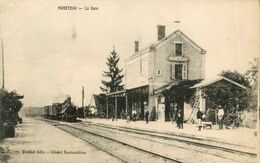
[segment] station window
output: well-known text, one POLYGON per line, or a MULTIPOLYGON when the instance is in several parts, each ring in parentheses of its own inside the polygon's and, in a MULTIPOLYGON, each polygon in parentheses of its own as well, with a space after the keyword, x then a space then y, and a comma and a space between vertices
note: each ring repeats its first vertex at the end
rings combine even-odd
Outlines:
POLYGON ((183 44, 181 43, 175 43, 175 53, 177 56, 181 56, 183 53, 183 44))
POLYGON ((158 75, 156 76, 161 76, 161 69, 157 69, 156 74, 158 75))
POLYGON ((184 65, 180 64, 176 64, 175 67, 175 79, 178 80, 182 80, 182 66, 184 65))

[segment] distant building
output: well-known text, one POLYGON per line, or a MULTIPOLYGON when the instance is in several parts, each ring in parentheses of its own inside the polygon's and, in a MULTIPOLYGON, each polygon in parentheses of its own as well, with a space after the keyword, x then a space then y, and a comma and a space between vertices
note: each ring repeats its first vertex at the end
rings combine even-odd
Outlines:
POLYGON ((93 94, 91 97, 90 103, 87 106, 87 107, 89 110, 89 114, 90 114, 94 115, 93 114, 97 115, 101 118, 104 118, 105 117, 106 109, 105 111, 106 107, 106 96, 105 94, 101 94, 97 95, 98 94, 93 94))

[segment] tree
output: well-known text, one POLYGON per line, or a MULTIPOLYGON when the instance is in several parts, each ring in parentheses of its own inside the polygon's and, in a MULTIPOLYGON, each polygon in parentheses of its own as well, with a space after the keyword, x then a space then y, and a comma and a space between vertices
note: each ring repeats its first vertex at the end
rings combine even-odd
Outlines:
POLYGON ((5 90, 0 90, 1 102, 1 120, 5 121, 10 120, 16 121, 18 119, 12 119, 14 118, 13 115, 17 114, 20 110, 21 109, 23 104, 21 104, 23 103, 19 100, 23 98, 23 96, 19 95, 14 91, 10 92, 8 92, 5 90))
POLYGON ((240 117, 240 113, 248 109, 249 103, 248 96, 249 98, 250 83, 248 79, 247 79, 245 75, 235 71, 234 72, 230 71, 223 71, 220 75, 225 77, 246 87, 246 89, 244 89, 238 86, 224 80, 222 80, 216 83, 212 84, 208 86, 204 89, 204 96, 206 99, 207 103, 207 107, 210 108, 216 112, 217 112, 218 106, 219 106, 223 107, 225 111, 224 120, 223 120, 226 126, 232 125, 233 124, 237 126, 237 127, 240 125, 241 121, 240 117))
POLYGON ((23 96, 17 94, 15 91, 9 92, 3 89, 0 89, 0 140, 5 137, 12 137, 16 134, 15 133, 14 125, 17 124, 17 121, 21 122, 22 119, 19 117, 18 113, 23 105, 22 102, 19 100, 23 98, 23 96), (6 123, 10 125, 8 125, 4 124, 6 123))
POLYGON ((242 89, 235 85, 230 83, 227 83, 223 85, 221 84, 214 84, 210 86, 206 89, 205 90, 206 97, 208 100, 209 107, 214 108, 218 108, 219 104, 220 105, 224 108, 227 113, 229 113, 232 108, 236 108, 239 110, 237 111, 242 111, 246 109, 248 105, 248 91, 250 88, 250 83, 248 79, 242 74, 238 72, 234 71, 235 72, 229 71, 222 71, 222 73, 220 73, 220 75, 240 84, 246 87, 246 90, 242 89))
POLYGON ((100 87, 101 90, 105 93, 110 93, 118 91, 123 90, 122 78, 123 80, 124 75, 121 74, 123 70, 118 68, 118 63, 120 59, 120 58, 115 51, 115 49, 113 49, 113 50, 107 59, 107 61, 106 63, 108 67, 108 71, 105 71, 103 72, 103 76, 106 78, 108 78, 108 80, 102 80, 103 87, 100 87))
POLYGON ((223 72, 219 74, 219 75, 227 78, 244 86, 249 87, 250 87, 250 82, 246 76, 236 71, 232 72, 233 71, 221 71, 223 72))
POLYGON ((247 90, 245 90, 233 84, 225 82, 227 83, 224 84, 218 83, 210 85, 205 89, 204 90, 204 96, 207 100, 207 104, 209 108, 212 108, 217 109, 219 105, 222 106, 227 114, 230 113, 233 108, 234 108, 238 109, 235 111, 242 111, 246 109, 248 105, 248 95, 247 90))
POLYGON ((251 110, 256 111, 257 109, 257 101, 258 85, 258 72, 259 66, 258 59, 256 58, 254 58, 253 62, 250 62, 250 69, 245 73, 245 77, 246 77, 250 84, 251 88, 248 93, 249 95, 248 99, 249 103, 249 109, 247 110, 251 110))
POLYGON ((259 66, 258 59, 259 58, 255 58, 254 57, 253 62, 248 63, 250 64, 250 69, 246 71, 248 72, 245 73, 245 76, 250 83, 251 86, 256 88, 257 87, 258 71, 259 66))

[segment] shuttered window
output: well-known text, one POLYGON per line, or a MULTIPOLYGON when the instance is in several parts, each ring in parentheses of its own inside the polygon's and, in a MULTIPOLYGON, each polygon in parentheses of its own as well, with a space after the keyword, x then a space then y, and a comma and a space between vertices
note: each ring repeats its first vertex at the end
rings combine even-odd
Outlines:
POLYGON ((180 80, 187 80, 188 78, 188 76, 187 63, 179 64, 173 63, 170 65, 171 79, 180 80))
POLYGON ((182 80, 183 72, 182 74, 183 65, 181 64, 175 64, 175 79, 178 80, 182 80))

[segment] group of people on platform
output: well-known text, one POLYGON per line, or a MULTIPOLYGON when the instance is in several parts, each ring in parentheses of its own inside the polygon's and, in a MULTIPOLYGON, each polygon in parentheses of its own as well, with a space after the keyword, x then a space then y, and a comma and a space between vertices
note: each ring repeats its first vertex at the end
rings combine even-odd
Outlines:
MULTIPOLYGON (((133 109, 132 112, 132 114, 126 113, 126 117, 128 124, 131 120, 135 122, 138 120, 138 119, 140 115, 140 113, 139 115, 135 109, 133 109)), ((145 120, 148 125, 149 122, 149 111, 147 107, 144 112, 145 120)))
MULTIPOLYGON (((142 113, 142 110, 140 104, 135 103, 131 109, 127 110, 122 109, 122 111, 120 113, 120 118, 122 119, 126 119, 128 124, 131 121, 135 122, 141 119, 145 118, 146 123, 149 123, 149 111, 148 107, 147 102, 144 102, 144 106, 143 104, 144 109, 144 113, 142 113)), ((111 113, 112 121, 114 121, 116 116, 116 114, 114 110, 114 108, 111 113)))
MULTIPOLYGON (((183 129, 184 117, 182 110, 177 110, 177 108, 174 104, 174 110, 175 114, 172 113, 174 112, 170 112, 170 121, 172 122, 176 122, 177 126, 177 128, 182 129, 183 129)), ((126 119, 128 124, 131 121, 136 122, 139 118, 141 113, 136 111, 138 110, 134 109, 133 108, 131 112, 126 112, 126 114, 123 110, 121 114, 121 119, 126 119)), ((203 127, 202 123, 206 116, 200 109, 198 109, 196 117, 197 119, 198 130, 199 130, 200 132, 203 127)), ((219 126, 219 129, 223 129, 223 122, 224 110, 220 105, 218 108, 217 118, 219 126)), ((144 112, 144 118, 147 125, 149 122, 149 111, 148 107, 145 107, 144 112)), ((115 117, 113 113, 112 118, 112 120, 113 122, 115 117)))
MULTIPOLYGON (((219 125, 219 129, 223 129, 224 121, 223 123, 224 117, 223 119, 224 115, 224 111, 223 107, 219 105, 218 107, 217 118, 217 122, 219 125)), ((196 118, 197 117, 198 130, 201 131, 202 127, 203 129, 202 121, 205 120, 206 115, 199 109, 198 108, 197 114, 196 118)))
POLYGON ((173 122, 171 123, 176 122, 177 126, 176 127, 180 129, 183 129, 184 117, 183 111, 182 110, 177 108, 177 104, 175 104, 174 103, 173 108, 169 113, 169 116, 171 122, 173 122))
MULTIPOLYGON (((128 123, 131 121, 136 122, 139 118, 141 114, 139 111, 138 113, 136 109, 132 109, 132 112, 124 112, 124 110, 121 112, 120 117, 122 119, 126 119, 128 123)), ((145 115, 147 123, 148 123, 149 112, 148 109, 145 111, 145 115)), ((113 111, 112 113, 112 120, 113 122, 115 118, 115 114, 113 111)))

